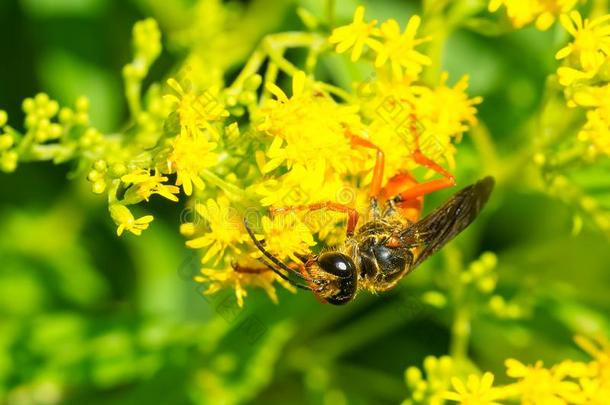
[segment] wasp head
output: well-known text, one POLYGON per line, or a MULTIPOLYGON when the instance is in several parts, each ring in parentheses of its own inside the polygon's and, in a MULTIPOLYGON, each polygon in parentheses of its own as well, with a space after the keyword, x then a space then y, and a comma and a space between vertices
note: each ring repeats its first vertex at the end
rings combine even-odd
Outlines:
POLYGON ((327 252, 321 254, 316 261, 317 267, 314 278, 320 289, 316 292, 318 296, 330 304, 339 305, 345 304, 354 298, 357 288, 357 268, 352 258, 340 252, 327 252))

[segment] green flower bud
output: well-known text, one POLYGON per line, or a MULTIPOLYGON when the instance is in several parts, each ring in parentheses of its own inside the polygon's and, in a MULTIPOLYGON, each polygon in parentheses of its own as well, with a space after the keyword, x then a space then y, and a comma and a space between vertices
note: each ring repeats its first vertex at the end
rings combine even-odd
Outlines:
POLYGON ((74 117, 74 113, 72 109, 66 107, 62 108, 59 113, 59 120, 62 124, 66 124, 71 123, 74 117))
POLYGON ((438 291, 428 291, 422 295, 422 301, 428 304, 437 308, 444 308, 447 303, 447 299, 445 295, 438 291))
POLYGON ((85 96, 81 96, 79 97, 78 97, 75 104, 76 106, 76 110, 79 112, 84 112, 88 111, 90 104, 89 99, 85 96))
POLYGON ((113 177, 118 177, 116 178, 123 176, 127 171, 127 170, 126 166, 122 163, 117 163, 113 164, 110 170, 110 175, 113 177))
POLYGON ((495 277, 491 276, 486 276, 477 282, 477 289, 483 293, 490 293, 495 289, 496 285, 496 281, 495 277))
POLYGON ((97 160, 93 165, 96 171, 97 170, 99 172, 106 172, 107 168, 107 165, 106 161, 102 160, 97 160))
POLYGON ((489 306, 492 311, 497 314, 499 314, 503 312, 506 306, 505 301, 503 297, 499 295, 493 295, 489 301, 489 306))
POLYGON ((244 91, 246 92, 242 92, 239 96, 239 100, 240 104, 248 105, 256 103, 257 97, 256 93, 255 93, 251 91, 244 91))
POLYGON ((75 117, 75 123, 78 125, 85 126, 89 125, 89 115, 85 112, 79 112, 81 113, 77 113, 75 117))
POLYGON ((9 134, 3 134, 1 135, 0 136, 0 151, 6 150, 12 147, 14 143, 14 141, 13 137, 9 134))
POLYGON ((12 172, 16 170, 18 162, 18 154, 14 151, 5 151, 0 156, 0 169, 5 172, 12 172))
POLYGON ((24 125, 26 129, 30 129, 36 126, 38 122, 38 119, 36 115, 32 114, 28 114, 25 119, 24 125))
POLYGON ((34 110, 36 107, 34 100, 31 98, 25 98, 22 104, 22 108, 23 112, 27 114, 31 114, 34 110))
POLYGON ((46 105, 49 101, 49 96, 45 93, 38 93, 34 98, 34 100, 36 104, 38 107, 42 106, 46 106, 46 105))
POLYGON ((255 91, 259 88, 262 83, 263 80, 261 75, 257 74, 253 74, 246 79, 244 83, 244 89, 248 90, 255 91))
POLYGON ((50 139, 56 139, 61 137, 63 133, 63 127, 59 124, 54 123, 49 126, 48 130, 48 134, 50 139))
POLYGON ((59 110, 59 104, 54 100, 50 100, 48 104, 45 106, 44 110, 45 116, 50 117, 52 117, 56 115, 59 110))
POLYGON ((88 180, 92 182, 96 182, 98 180, 102 177, 100 173, 96 170, 92 170, 88 173, 87 178, 88 180))
POLYGON ((103 180, 99 180, 94 183, 92 189, 93 193, 98 194, 102 194, 105 190, 106 188, 106 184, 103 180))
POLYGON ((405 372, 405 379, 408 385, 412 387, 416 386, 422 379, 422 374, 419 368, 412 366, 407 368, 405 372))
POLYGON ((491 252, 486 252, 481 255, 480 260, 483 264, 485 266, 489 269, 493 269, 497 266, 497 262, 498 260, 496 254, 495 254, 491 252))

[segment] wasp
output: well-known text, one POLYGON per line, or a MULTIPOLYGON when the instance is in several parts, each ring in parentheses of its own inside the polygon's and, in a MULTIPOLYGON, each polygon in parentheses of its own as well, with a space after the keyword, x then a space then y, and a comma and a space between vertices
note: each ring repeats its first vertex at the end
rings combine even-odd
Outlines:
MULTIPOLYGON (((260 261, 270 270, 300 289, 311 291, 322 302, 341 306, 351 301, 361 289, 376 293, 386 291, 394 287, 398 282, 470 225, 479 214, 489 198, 494 185, 493 177, 486 177, 456 193, 443 204, 420 220, 424 195, 455 185, 455 179, 453 175, 421 152, 417 136, 412 158, 415 162, 440 174, 442 178, 420 183, 407 170, 396 174, 382 187, 384 167, 384 152, 367 139, 348 133, 353 146, 360 146, 372 149, 377 153, 370 190, 370 210, 367 221, 358 226, 359 214, 354 208, 330 201, 306 205, 299 205, 270 209, 273 215, 302 210, 308 211, 325 209, 347 214, 346 238, 341 246, 326 250, 319 254, 294 254, 302 263, 286 264, 265 249, 264 242, 257 239, 247 220, 244 220, 245 227, 254 244, 262 254, 260 261)), ((236 271, 253 272, 236 264, 236 271)))

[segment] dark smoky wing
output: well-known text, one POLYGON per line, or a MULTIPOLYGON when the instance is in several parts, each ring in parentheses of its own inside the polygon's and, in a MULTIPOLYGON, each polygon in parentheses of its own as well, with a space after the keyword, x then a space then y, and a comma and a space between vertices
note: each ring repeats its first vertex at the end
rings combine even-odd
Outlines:
POLYGON ((413 267, 417 266, 427 258, 439 250, 447 243, 460 233, 474 221, 488 200, 495 183, 493 177, 487 177, 459 191, 441 206, 432 212, 423 219, 406 230, 403 236, 407 238, 421 243, 421 250, 413 267))

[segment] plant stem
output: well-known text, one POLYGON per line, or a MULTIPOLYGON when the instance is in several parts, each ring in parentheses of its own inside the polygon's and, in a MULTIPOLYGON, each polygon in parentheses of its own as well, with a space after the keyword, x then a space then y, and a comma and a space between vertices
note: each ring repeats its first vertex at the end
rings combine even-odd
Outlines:
POLYGON ((286 32, 266 36, 261 42, 229 89, 232 91, 239 91, 248 77, 258 72, 267 57, 283 71, 289 75, 292 75, 299 69, 283 56, 286 49, 300 47, 307 47, 318 52, 322 49, 326 42, 325 37, 319 34, 306 32, 286 32))
POLYGON ((238 187, 232 184, 227 182, 212 172, 208 170, 203 170, 201 173, 201 177, 207 182, 221 189, 225 192, 239 198, 240 200, 245 201, 249 200, 249 195, 245 191, 238 187))

